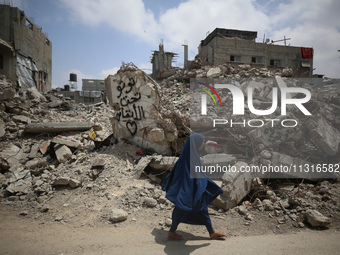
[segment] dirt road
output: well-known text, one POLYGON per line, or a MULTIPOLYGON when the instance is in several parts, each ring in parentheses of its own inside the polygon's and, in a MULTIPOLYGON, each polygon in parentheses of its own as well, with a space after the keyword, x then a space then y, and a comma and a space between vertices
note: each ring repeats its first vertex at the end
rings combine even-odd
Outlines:
POLYGON ((167 241, 167 230, 157 226, 150 227, 144 226, 139 226, 138 221, 134 225, 128 222, 115 225, 111 224, 91 227, 85 226, 77 226, 70 224, 58 222, 43 222, 26 218, 15 214, 1 213, 0 236, 0 254, 52 255, 83 254, 175 254, 289 254, 339 254, 340 248, 340 232, 333 229, 319 231, 307 229, 295 233, 276 235, 248 236, 237 236, 229 237, 224 241, 210 240, 202 227, 195 228, 189 233, 184 224, 179 226, 179 233, 185 236, 183 241, 167 241))

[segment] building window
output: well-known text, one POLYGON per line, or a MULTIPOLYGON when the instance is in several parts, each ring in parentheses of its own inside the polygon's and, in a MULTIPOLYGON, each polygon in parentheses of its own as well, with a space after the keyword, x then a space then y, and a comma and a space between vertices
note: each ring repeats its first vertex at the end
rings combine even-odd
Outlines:
POLYGON ((26 21, 26 25, 29 29, 33 30, 33 23, 31 23, 27 18, 26 21))
POLYGON ((311 68, 310 62, 302 61, 301 62, 301 67, 304 68, 311 68))
POLYGON ((241 62, 241 56, 238 56, 230 55, 230 62, 241 62))
POLYGON ((252 63, 258 64, 262 64, 262 57, 252 57, 251 62, 252 63))
POLYGON ((3 57, 0 53, 0 69, 3 69, 3 57))
POLYGON ((50 45, 50 41, 46 38, 45 42, 47 43, 45 44, 49 46, 50 45))
POLYGON ((270 66, 274 66, 278 67, 282 66, 280 64, 280 60, 275 60, 271 59, 270 62, 270 66))

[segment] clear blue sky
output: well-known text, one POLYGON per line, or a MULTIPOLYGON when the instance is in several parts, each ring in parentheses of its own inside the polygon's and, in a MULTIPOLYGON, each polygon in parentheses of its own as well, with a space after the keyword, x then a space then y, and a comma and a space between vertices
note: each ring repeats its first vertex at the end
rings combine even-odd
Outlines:
POLYGON ((78 88, 81 88, 81 78, 105 79, 108 74, 114 74, 123 62, 132 62, 147 73, 151 73, 151 66, 150 59, 153 51, 158 49, 159 42, 163 39, 165 50, 178 53, 176 66, 183 66, 183 44, 186 39, 189 46, 189 58, 193 59, 197 52, 197 48, 201 40, 205 38, 206 34, 218 27, 234 29, 258 31, 257 42, 262 42, 264 36, 273 40, 283 39, 284 36, 292 39, 288 42, 293 46, 313 47, 315 52, 314 61, 315 73, 322 74, 334 78, 340 78, 340 47, 340 0, 295 0, 291 1, 273 0, 171 0, 37 0, 11 0, 13 6, 18 7, 47 34, 52 43, 53 51, 53 62, 52 79, 53 87, 61 87, 68 83, 70 73, 75 72, 78 77, 78 88))

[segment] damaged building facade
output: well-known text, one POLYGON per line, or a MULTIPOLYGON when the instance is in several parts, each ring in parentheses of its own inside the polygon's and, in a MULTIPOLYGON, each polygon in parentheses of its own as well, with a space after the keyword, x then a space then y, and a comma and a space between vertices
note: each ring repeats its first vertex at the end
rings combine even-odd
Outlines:
POLYGON ((293 77, 302 78, 310 78, 313 74, 313 49, 306 47, 300 47, 281 45, 275 45, 267 40, 266 43, 259 43, 254 41, 257 37, 257 32, 253 31, 245 31, 219 28, 217 28, 212 32, 200 43, 198 56, 204 65, 219 65, 227 63, 236 65, 243 64, 249 65, 253 68, 266 68, 273 71, 276 69, 282 69, 288 67, 293 69, 293 77))
POLYGON ((52 43, 42 31, 42 28, 35 24, 28 18, 26 16, 24 12, 17 8, 9 5, 0 5, 0 23, 1 27, 0 32, 0 73, 13 81, 18 83, 19 86, 25 88, 36 87, 38 91, 46 91, 51 90, 52 84, 52 43))
MULTIPOLYGON (((63 90, 58 91, 58 92, 66 97, 68 97, 78 103, 91 104, 95 104, 101 102, 105 102, 105 104, 107 100, 106 97, 106 91, 105 84, 104 80, 96 79, 82 79, 82 90, 71 91, 70 86, 66 85, 65 85, 63 90)), ((75 75, 77 74, 72 74, 75 75)))
POLYGON ((152 65, 152 77, 155 79, 159 79, 168 77, 174 74, 176 72, 175 71, 172 67, 173 58, 177 56, 177 54, 172 52, 165 52, 164 50, 164 46, 162 43, 159 45, 159 49, 158 51, 154 51, 151 61, 152 65))

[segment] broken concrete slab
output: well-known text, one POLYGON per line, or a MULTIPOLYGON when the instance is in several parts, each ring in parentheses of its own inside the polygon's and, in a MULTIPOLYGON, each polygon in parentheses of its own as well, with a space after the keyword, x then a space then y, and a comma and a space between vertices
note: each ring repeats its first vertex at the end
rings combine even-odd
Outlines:
POLYGON ((52 143, 63 145, 65 145, 69 147, 77 148, 83 145, 82 144, 82 143, 76 140, 73 136, 69 137, 63 136, 57 136, 52 139, 52 143))
POLYGON ((40 144, 36 143, 37 144, 34 144, 31 148, 30 152, 28 156, 28 158, 32 159, 37 157, 38 149, 39 151, 40 144))
POLYGON ((152 142, 161 142, 165 140, 165 138, 164 129, 159 128, 155 127, 156 128, 151 129, 147 135, 147 139, 152 142))
POLYGON ((12 117, 12 120, 16 122, 27 124, 30 124, 31 123, 31 119, 25 116, 21 115, 16 115, 12 117))
POLYGON ((223 167, 228 167, 235 164, 236 160, 237 159, 233 156, 228 154, 222 153, 218 153, 220 154, 208 154, 202 157, 203 168, 204 167, 210 167, 211 171, 208 173, 207 171, 206 173, 210 179, 219 180, 221 179, 224 174, 224 172, 219 170, 219 169, 223 169, 223 167))
POLYGON ((262 144, 267 147, 271 148, 275 147, 280 144, 295 136, 300 130, 299 126, 283 128, 281 124, 283 120, 284 121, 288 119, 297 119, 290 112, 289 114, 275 118, 275 120, 267 122, 266 124, 251 131, 248 134, 249 137, 258 144, 262 144))
POLYGON ((65 186, 69 185, 70 179, 69 177, 59 177, 55 179, 53 183, 54 186, 65 186))
POLYGON ((40 102, 47 102, 47 100, 35 87, 34 87, 27 88, 27 92, 26 90, 29 99, 34 100, 40 102))
POLYGON ((300 158, 291 156, 276 152, 272 152, 272 156, 267 165, 267 161, 262 161, 262 171, 266 165, 267 169, 264 173, 263 171, 263 178, 298 178, 310 180, 314 180, 328 178, 339 178, 339 174, 332 171, 325 171, 325 169, 322 169, 322 165, 315 164, 307 161, 300 158))
POLYGON ((306 125, 310 135, 312 141, 320 147, 323 151, 329 155, 335 155, 339 150, 340 137, 340 133, 332 126, 325 120, 325 118, 319 115, 314 118, 313 117, 313 121, 309 121, 309 125, 306 125))
POLYGON ((70 159, 72 155, 72 153, 70 149, 65 145, 55 145, 54 149, 55 151, 56 156, 59 162, 60 163, 64 163, 70 159))
POLYGON ((33 169, 47 166, 47 162, 46 158, 36 158, 32 160, 26 162, 25 167, 28 169, 33 169))
POLYGON ((96 158, 92 161, 91 168, 103 168, 106 164, 105 160, 102 158, 98 157, 96 158))
POLYGON ((70 184, 68 185, 72 188, 75 188, 80 187, 82 183, 81 182, 81 181, 74 179, 70 179, 68 184, 70 184))
POLYGON ((7 88, 7 89, 0 91, 0 101, 9 100, 14 98, 15 94, 15 90, 12 88, 7 88))
POLYGON ((135 179, 136 178, 139 179, 141 175, 144 170, 154 158, 154 156, 144 156, 138 161, 137 165, 136 165, 133 170, 135 179))
POLYGON ((33 123, 29 124, 26 126, 24 131, 27 133, 51 133, 55 132, 56 133, 60 132, 75 131, 85 131, 90 129, 95 126, 93 122, 49 122, 47 123, 33 123))
MULTIPOLYGON (((278 76, 275 76, 275 80, 278 87, 279 87, 280 91, 283 91, 281 90, 287 88, 287 86, 285 82, 283 81, 282 77, 278 76)), ((286 96, 287 99, 291 99, 292 97, 290 93, 287 93, 286 96)))
POLYGON ((253 179, 250 173, 245 173, 239 170, 241 167, 245 167, 248 165, 244 162, 239 161, 234 165, 237 171, 233 172, 227 172, 223 175, 222 180, 222 187, 223 192, 218 198, 214 200, 212 204, 222 209, 227 210, 234 207, 238 205, 246 195, 250 192, 252 180, 253 179))
POLYGON ((325 216, 316 210, 314 210, 310 209, 306 211, 305 218, 308 223, 313 227, 324 227, 328 226, 331 222, 331 218, 329 218, 325 216))
POLYGON ((111 106, 115 111, 115 116, 111 119, 114 138, 119 140, 123 138, 142 147, 155 150, 158 154, 167 155, 171 155, 172 151, 171 149, 172 141, 174 141, 174 135, 177 135, 177 130, 175 125, 169 125, 169 119, 163 118, 160 112, 161 104, 159 93, 160 86, 156 83, 142 71, 134 68, 127 70, 123 70, 114 75, 110 75, 106 78, 105 83, 108 98, 111 106), (169 127, 174 127, 174 130, 169 130, 169 127), (130 71, 134 69, 136 71, 130 71))
POLYGON ((165 171, 172 168, 176 163, 178 159, 178 157, 174 157, 165 156, 161 157, 154 157, 148 165, 153 169, 158 171, 161 172, 165 171))
POLYGON ((2 159, 0 163, 3 168, 8 170, 8 169, 13 167, 14 169, 19 166, 21 165, 20 162, 20 160, 27 157, 27 155, 17 146, 12 143, 10 143, 5 146, 4 144, 5 149, 4 150, 0 152, 0 158, 2 159))
POLYGON ((17 171, 12 173, 11 176, 8 181, 8 187, 5 189, 9 192, 13 194, 20 193, 27 194, 32 188, 32 179, 30 171, 25 169, 22 167, 17 170, 17 171))

